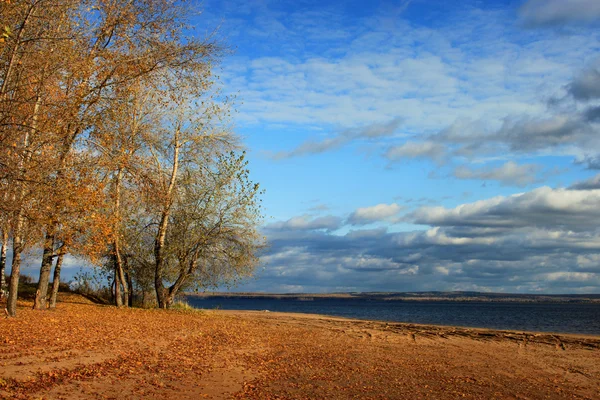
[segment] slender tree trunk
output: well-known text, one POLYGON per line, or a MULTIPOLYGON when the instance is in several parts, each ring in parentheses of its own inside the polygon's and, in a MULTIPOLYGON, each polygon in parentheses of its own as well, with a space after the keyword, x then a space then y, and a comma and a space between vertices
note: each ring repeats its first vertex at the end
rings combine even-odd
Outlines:
MULTIPOLYGON (((113 281, 110 288, 111 300, 111 301, 115 302, 115 283, 116 283, 113 279, 113 281)), ((114 272, 113 270, 113 274, 114 276, 114 272)))
POLYGON ((161 219, 158 228, 154 251, 155 259, 155 287, 157 298, 159 308, 165 309, 169 307, 168 294, 163 282, 164 278, 164 265, 165 261, 163 252, 165 244, 166 236, 173 198, 173 194, 175 187, 179 163, 179 130, 177 129, 174 140, 174 147, 173 166, 171 172, 170 180, 165 197, 165 201, 161 215, 161 219))
POLYGON ((34 309, 42 310, 47 308, 47 299, 49 280, 54 256, 55 234, 55 228, 54 223, 51 223, 46 230, 40 274, 34 304, 34 309))
POLYGON ((0 299, 2 299, 4 287, 6 286, 6 278, 5 274, 6 268, 6 258, 8 243, 8 233, 5 229, 2 232, 2 240, 0 254, 0 299))
POLYGON ((13 240, 13 254, 11 268, 11 273, 9 285, 9 292, 7 302, 7 312, 10 317, 16 317, 16 308, 21 262, 21 254, 24 248, 24 242, 22 237, 22 233, 25 221, 21 212, 17 219, 17 223, 13 240))
MULTIPOLYGON (((7 311, 10 316, 16 316, 16 308, 21 260, 21 254, 24 248, 24 239, 23 232, 25 225, 23 203, 19 205, 19 209, 13 241, 13 254, 7 311)), ((9 84, 14 66, 19 64, 17 53, 21 46, 25 30, 30 18, 35 18, 34 12, 40 1, 32 1, 17 33, 15 43, 10 55, 9 60, 0 91, 0 98, 4 98, 8 93, 9 84)), ((34 305, 36 309, 45 308, 48 282, 52 261, 52 249, 49 255, 46 244, 49 240, 53 243, 53 232, 50 236, 47 232, 39 282, 34 305)), ((32 123, 29 132, 25 133, 24 144, 24 152, 20 168, 21 179, 25 178, 25 173, 28 163, 31 158, 31 152, 29 148, 30 136, 35 135, 37 131, 38 116, 41 105, 41 83, 37 90, 37 95, 32 117, 32 123)), ((22 203, 25 193, 25 182, 21 181, 19 200, 22 203)), ((44 76, 48 63, 43 68, 40 76, 44 76)))
POLYGON ((123 306, 127 306, 129 302, 129 294, 128 283, 125 278, 122 255, 121 256, 120 237, 120 208, 121 184, 123 172, 121 168, 119 168, 115 180, 115 217, 116 223, 114 237, 114 254, 115 274, 115 278, 118 278, 117 285, 122 285, 123 289, 123 301, 120 296, 117 296, 116 303, 118 307, 123 306))
POLYGON ((66 252, 61 251, 58 255, 54 271, 53 278, 53 282, 51 291, 51 295, 49 304, 49 308, 56 308, 57 297, 59 289, 60 281, 60 274, 64 256, 66 252))
POLYGON ((115 301, 115 305, 118 307, 122 307, 123 303, 123 300, 121 292, 121 287, 120 276, 116 268, 115 267, 114 274, 114 282, 115 290, 114 288, 115 301))
POLYGON ((119 276, 119 280, 122 286, 122 295, 123 301, 121 302, 121 306, 123 306, 127 307, 129 303, 128 298, 129 300, 129 293, 128 282, 125 276, 125 275, 122 264, 120 264, 118 270, 117 268, 117 272, 119 276))
POLYGON ((128 296, 127 301, 128 299, 128 305, 129 307, 133 307, 134 294, 133 291, 133 281, 131 275, 132 274, 126 273, 126 278, 128 285, 129 289, 128 296))
POLYGON ((11 77, 14 65, 18 63, 17 57, 17 53, 20 48, 22 36, 24 35, 26 26, 27 26, 29 20, 33 13, 34 8, 36 4, 31 4, 16 35, 15 40, 15 44, 11 52, 5 74, 2 80, 2 84, 0 87, 0 97, 4 97, 6 93, 11 77))
MULTIPOLYGON (((11 274, 9 288, 9 294, 7 302, 7 312, 10 317, 16 317, 16 307, 18 291, 21 261, 21 254, 24 249, 24 237, 23 237, 25 226, 25 209, 22 203, 25 197, 25 184, 22 180, 20 184, 19 203, 19 210, 13 235, 13 251, 11 269, 11 274)), ((30 135, 36 134, 37 128, 37 121, 39 110, 41 106, 41 96, 38 94, 33 112, 32 123, 30 131, 25 133, 23 142, 24 152, 24 156, 20 166, 20 175, 23 179, 26 174, 26 167, 31 158, 30 141, 30 135)))
MULTIPOLYGON (((46 230, 40 274, 34 305, 34 309, 43 309, 47 308, 48 289, 50 276, 53 260, 56 256, 54 248, 55 244, 56 232, 58 224, 58 220, 56 219, 46 226, 46 230)), ((64 173, 65 164, 72 144, 72 140, 68 140, 66 144, 63 144, 63 150, 60 157, 59 167, 56 171, 56 179, 59 185, 64 173)), ((58 213, 60 211, 56 211, 54 218, 59 218, 58 213)))

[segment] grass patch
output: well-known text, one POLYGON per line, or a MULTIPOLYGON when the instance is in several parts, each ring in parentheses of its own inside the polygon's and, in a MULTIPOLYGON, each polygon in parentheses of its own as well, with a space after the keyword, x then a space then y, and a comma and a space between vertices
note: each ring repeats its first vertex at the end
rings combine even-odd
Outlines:
POLYGON ((180 300, 177 300, 172 304, 170 308, 175 310, 184 311, 193 311, 195 312, 202 311, 193 307, 187 302, 184 300, 178 299, 180 300))

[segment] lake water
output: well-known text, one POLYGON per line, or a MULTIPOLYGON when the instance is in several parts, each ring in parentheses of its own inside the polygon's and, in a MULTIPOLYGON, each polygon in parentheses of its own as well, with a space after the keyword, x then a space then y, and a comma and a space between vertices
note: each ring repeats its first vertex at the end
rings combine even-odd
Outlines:
POLYGON ((194 296, 187 296, 186 301, 195 308, 237 310, 265 310, 283 312, 309 313, 360 319, 484 328, 564 333, 572 333, 600 335, 600 303, 526 303, 504 302, 415 302, 354 299, 317 298, 311 300, 213 297, 205 298, 194 296))

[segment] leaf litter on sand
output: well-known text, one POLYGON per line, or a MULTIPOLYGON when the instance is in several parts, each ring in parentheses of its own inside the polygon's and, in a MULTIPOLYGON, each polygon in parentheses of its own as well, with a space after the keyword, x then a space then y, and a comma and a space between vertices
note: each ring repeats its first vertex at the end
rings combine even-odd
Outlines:
POLYGON ((527 334, 527 344, 522 346, 523 334, 515 333, 394 324, 272 313, 208 311, 204 313, 137 309, 120 309, 86 303, 77 297, 69 296, 53 311, 33 311, 28 303, 23 303, 18 318, 0 322, 0 398, 45 398, 49 399, 94 398, 173 398, 330 399, 445 398, 512 398, 520 396, 535 398, 591 398, 600 391, 600 368, 595 361, 600 353, 600 339, 527 334), (555 347, 555 340, 560 340, 565 350, 555 347))

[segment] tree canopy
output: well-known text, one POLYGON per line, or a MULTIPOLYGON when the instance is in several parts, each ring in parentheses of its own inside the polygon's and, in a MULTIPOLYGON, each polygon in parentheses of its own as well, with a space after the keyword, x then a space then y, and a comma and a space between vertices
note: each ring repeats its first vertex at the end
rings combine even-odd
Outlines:
POLYGON ((11 273, 7 303, 7 314, 15 316, 22 253, 28 248, 41 248, 42 255, 35 309, 55 304, 55 290, 48 291, 52 263, 57 265, 53 280, 57 283, 63 258, 69 252, 112 270, 116 305, 128 305, 134 288, 153 286, 159 307, 169 307, 180 288, 205 287, 231 281, 251 273, 258 261, 256 253, 265 244, 257 229, 261 219, 260 187, 250 180, 247 162, 229 120, 230 99, 222 95, 213 71, 225 51, 212 35, 202 38, 184 36, 192 28, 188 17, 194 13, 189 3, 177 0, 14 0, 0 2, 0 140, 0 222, 1 240, 0 275, 4 283, 7 246, 12 245, 11 273))

